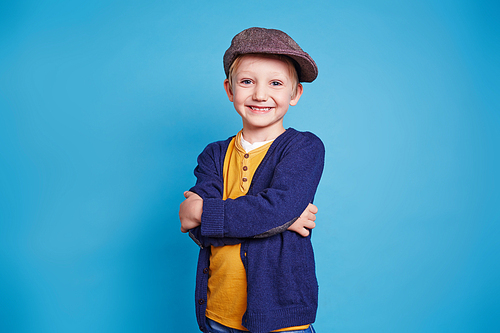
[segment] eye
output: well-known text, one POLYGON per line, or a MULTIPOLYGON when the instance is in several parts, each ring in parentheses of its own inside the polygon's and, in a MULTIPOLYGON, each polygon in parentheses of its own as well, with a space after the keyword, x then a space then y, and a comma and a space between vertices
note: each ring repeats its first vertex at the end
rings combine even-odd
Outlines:
POLYGON ((272 81, 271 84, 273 86, 280 86, 283 84, 279 81, 272 81))
POLYGON ((244 79, 240 81, 242 82, 241 83, 245 85, 251 84, 253 82, 249 79, 244 79))

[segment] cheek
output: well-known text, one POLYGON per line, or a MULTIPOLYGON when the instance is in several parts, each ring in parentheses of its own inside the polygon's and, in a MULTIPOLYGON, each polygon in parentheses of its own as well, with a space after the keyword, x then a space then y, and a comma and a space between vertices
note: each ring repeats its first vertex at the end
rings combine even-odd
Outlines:
POLYGON ((279 101, 282 106, 286 106, 290 105, 291 100, 291 96, 287 94, 282 96, 281 97, 279 101))
POLYGON ((234 103, 240 104, 244 104, 245 100, 246 100, 246 96, 245 95, 240 93, 241 94, 235 94, 234 97, 234 103))

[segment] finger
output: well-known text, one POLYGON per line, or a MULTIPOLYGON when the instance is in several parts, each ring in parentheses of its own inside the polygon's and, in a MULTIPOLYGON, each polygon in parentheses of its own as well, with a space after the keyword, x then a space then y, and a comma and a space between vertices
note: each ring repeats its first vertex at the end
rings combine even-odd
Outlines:
POLYGON ((309 209, 309 207, 308 207, 301 213, 300 217, 308 219, 310 215, 314 215, 313 214, 309 209))
POLYGON ((314 216, 313 215, 310 217, 301 217, 295 222, 298 229, 299 228, 310 228, 315 226, 315 223, 313 219, 314 216))
POLYGON ((291 230, 297 233, 303 237, 307 237, 309 234, 309 228, 312 227, 311 230, 314 226, 314 222, 308 221, 302 218, 298 221, 299 223, 293 226, 295 227, 291 230))
POLYGON ((316 219, 316 215, 309 212, 304 212, 300 217, 301 219, 315 221, 316 219))
POLYGON ((306 220, 302 223, 301 228, 312 229, 314 229, 316 227, 316 223, 315 222, 308 220, 306 220))
POLYGON ((308 230, 302 226, 301 227, 293 228, 289 229, 289 230, 294 232, 298 234, 303 237, 307 236, 308 230))
POLYGON ((310 231, 306 228, 302 228, 299 232, 300 235, 304 237, 307 237, 309 235, 310 231))
POLYGON ((318 207, 311 203, 308 205, 308 209, 311 213, 316 214, 318 211, 318 207))
POLYGON ((316 215, 311 213, 308 215, 308 220, 313 221, 317 220, 316 219, 316 215))
POLYGON ((185 198, 188 198, 189 194, 188 196, 189 192, 190 191, 184 191, 183 195, 184 195, 185 198))

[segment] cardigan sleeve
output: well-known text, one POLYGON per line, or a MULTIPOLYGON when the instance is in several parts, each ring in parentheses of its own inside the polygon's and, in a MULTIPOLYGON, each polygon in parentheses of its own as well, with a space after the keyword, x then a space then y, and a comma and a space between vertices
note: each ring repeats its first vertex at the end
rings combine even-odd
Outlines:
MULTIPOLYGON (((220 177, 220 196, 200 195, 204 201, 200 232, 202 236, 220 238, 226 237, 233 238, 251 238, 268 237, 286 230, 312 201, 323 170, 324 158, 324 146, 320 139, 310 133, 302 133, 298 138, 292 141, 282 153, 277 163, 273 167, 273 171, 268 187, 257 193, 248 194, 234 199, 222 200, 222 177, 220 177)), ((216 184, 204 179, 210 175, 210 166, 205 164, 210 158, 200 158, 196 173, 198 180, 197 184, 216 184)), ((252 182, 259 181, 258 168, 252 182)), ((204 194, 215 189, 204 189, 204 194)))
MULTIPOLYGON (((231 140, 231 137, 227 140, 209 144, 199 156, 197 160, 198 164, 194 171, 197 180, 195 185, 190 190, 200 196, 205 202, 209 199, 218 199, 222 200, 223 196, 223 163, 228 144, 231 140)), ((189 230, 189 235, 193 240, 197 244, 201 247, 230 245, 239 244, 243 240, 236 238, 221 237, 215 238, 202 235, 200 226, 189 230)))
POLYGON ((199 195, 204 201, 209 198, 223 199, 223 161, 226 151, 229 139, 221 142, 216 142, 208 145, 198 157, 197 162, 198 164, 194 171, 197 180, 195 185, 189 190, 199 195))

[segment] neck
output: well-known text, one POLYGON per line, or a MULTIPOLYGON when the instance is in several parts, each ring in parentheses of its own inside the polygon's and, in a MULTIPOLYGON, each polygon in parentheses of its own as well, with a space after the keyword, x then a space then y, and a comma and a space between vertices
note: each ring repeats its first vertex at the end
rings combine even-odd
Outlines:
POLYGON ((273 140, 275 139, 285 131, 285 129, 281 123, 280 126, 276 126, 272 128, 268 127, 262 128, 253 128, 244 124, 243 128, 242 133, 243 138, 248 142, 252 144, 256 142, 263 142, 273 140))

